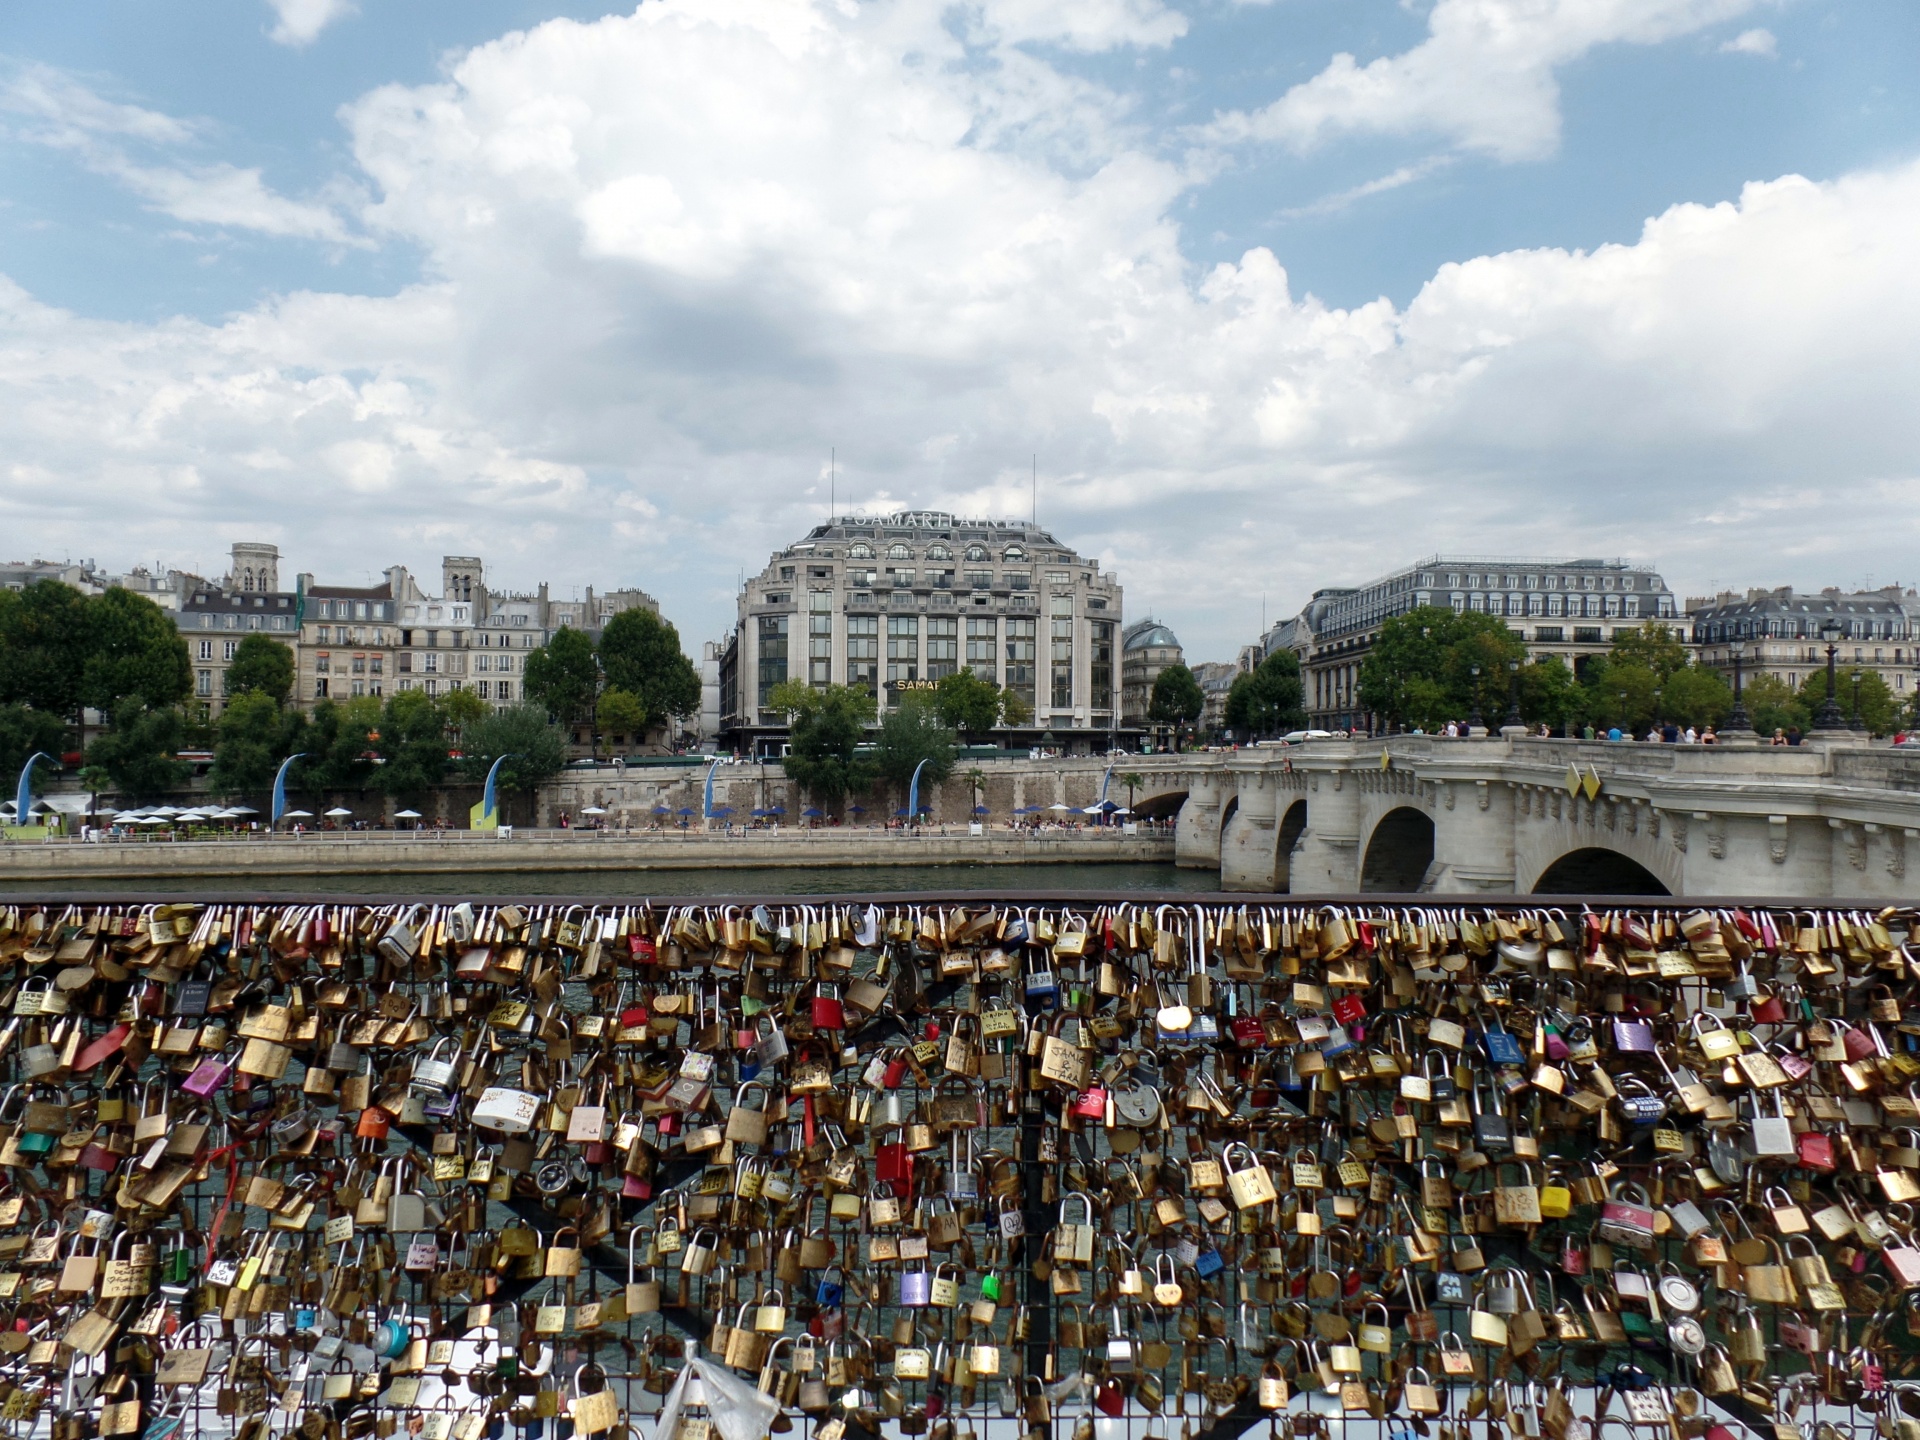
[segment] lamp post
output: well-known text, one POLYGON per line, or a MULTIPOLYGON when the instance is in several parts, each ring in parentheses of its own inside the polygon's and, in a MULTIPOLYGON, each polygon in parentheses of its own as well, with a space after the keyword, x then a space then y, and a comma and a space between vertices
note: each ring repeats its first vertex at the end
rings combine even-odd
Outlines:
POLYGON ((1743 640, 1735 639, 1728 646, 1734 669, 1734 683, 1733 706, 1725 722, 1730 731, 1751 729, 1751 720, 1742 703, 1742 667, 1746 646, 1743 640))
POLYGON ((1821 627, 1821 636, 1826 640, 1827 672, 1827 690, 1826 697, 1813 722, 1814 729, 1829 731, 1846 728, 1836 697, 1836 671, 1837 641, 1842 631, 1837 619, 1829 618, 1821 627))
POLYGON ((1627 719, 1626 711, 1627 691, 1617 691, 1619 706, 1618 714, 1624 730, 1629 740, 1634 738, 1631 725, 1627 719))
POLYGON ((1517 678, 1521 663, 1517 660, 1508 660, 1510 700, 1509 711, 1504 722, 1507 727, 1520 726, 1524 724, 1518 704, 1517 678))
POLYGON ((1851 713, 1850 722, 1853 729, 1860 730, 1865 728, 1860 709, 1860 686, 1862 678, 1862 673, 1857 666, 1852 677, 1851 713))
POLYGON ((1474 706, 1469 719, 1469 729, 1484 729, 1484 721, 1482 713, 1478 683, 1482 668, 1476 663, 1471 667, 1474 706))

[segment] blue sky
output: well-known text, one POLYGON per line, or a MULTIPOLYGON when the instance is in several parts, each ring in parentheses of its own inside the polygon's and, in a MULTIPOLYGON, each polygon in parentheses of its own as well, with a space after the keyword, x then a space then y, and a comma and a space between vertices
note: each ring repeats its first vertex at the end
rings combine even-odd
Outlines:
POLYGON ((1915 464, 1909 369, 1920 9, 1894 0, 975 0, 653 1, 639 10, 505 1, 73 0, 0 17, 0 517, 16 551, 217 566, 228 539, 275 538, 298 568, 349 576, 472 550, 508 585, 643 584, 695 644, 730 623, 734 578, 824 512, 827 448, 862 501, 1004 512, 1023 507, 1027 457, 1040 453, 1045 518, 1120 571, 1132 612, 1162 614, 1199 658, 1222 658, 1321 584, 1352 583, 1428 550, 1626 554, 1656 562, 1675 587, 1909 581, 1915 464))

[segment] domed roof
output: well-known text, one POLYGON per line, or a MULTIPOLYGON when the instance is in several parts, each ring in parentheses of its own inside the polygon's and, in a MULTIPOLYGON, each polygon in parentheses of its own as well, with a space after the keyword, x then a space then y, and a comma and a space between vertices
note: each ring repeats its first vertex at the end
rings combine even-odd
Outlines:
POLYGON ((1157 621, 1146 621, 1129 631, 1124 638, 1123 649, 1129 651, 1147 648, 1162 647, 1180 648, 1180 642, 1169 628, 1157 621))

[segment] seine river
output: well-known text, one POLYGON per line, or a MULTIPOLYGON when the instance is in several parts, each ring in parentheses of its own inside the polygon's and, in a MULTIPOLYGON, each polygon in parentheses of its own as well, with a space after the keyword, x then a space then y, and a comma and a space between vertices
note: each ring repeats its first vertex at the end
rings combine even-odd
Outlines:
POLYGON ((121 892, 144 895, 208 895, 501 896, 561 895, 636 900, 655 897, 820 895, 896 892, 984 893, 1135 892, 1213 893, 1219 889, 1218 870, 1183 869, 1159 863, 1062 863, 1037 865, 833 866, 816 869, 780 867, 717 867, 693 870, 606 871, 395 875, 359 872, 324 872, 297 877, 263 877, 251 884, 221 877, 181 879, 131 878, 117 886, 104 885, 100 877, 47 881, 0 881, 0 893, 20 895, 121 892))

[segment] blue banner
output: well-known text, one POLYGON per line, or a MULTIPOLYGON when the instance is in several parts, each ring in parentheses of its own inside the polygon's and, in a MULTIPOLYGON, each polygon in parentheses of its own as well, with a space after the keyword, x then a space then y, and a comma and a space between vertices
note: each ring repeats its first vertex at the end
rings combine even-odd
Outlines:
POLYGON ((36 752, 27 759, 19 776, 14 817, 14 823, 19 826, 29 825, 29 813, 32 803, 31 777, 34 765, 39 761, 45 760, 50 764, 56 764, 53 758, 42 752, 36 752))
POLYGON ((276 828, 286 809, 286 781, 289 769, 296 760, 305 757, 304 752, 290 755, 280 765, 274 782, 270 809, 271 813, 270 825, 276 828))
POLYGON ((703 797, 703 819, 713 819, 713 788, 714 776, 720 762, 719 759, 715 759, 710 766, 705 779, 703 797))
POLYGON ((918 784, 921 772, 929 762, 924 758, 916 767, 911 779, 907 819, 910 825, 918 818, 918 784))
POLYGON ((497 812, 497 791, 496 784, 498 772, 505 760, 513 757, 510 751, 496 758, 489 770, 484 787, 481 812, 483 820, 490 824, 496 822, 497 812))

